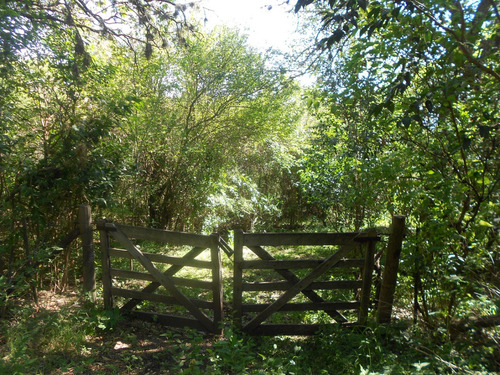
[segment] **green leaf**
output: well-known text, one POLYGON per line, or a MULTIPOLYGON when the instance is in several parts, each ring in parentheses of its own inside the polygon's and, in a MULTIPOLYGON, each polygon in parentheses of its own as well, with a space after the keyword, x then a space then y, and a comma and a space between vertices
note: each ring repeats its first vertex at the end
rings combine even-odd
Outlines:
POLYGON ((385 108, 386 108, 392 113, 393 113, 395 108, 394 103, 392 100, 389 100, 389 101, 385 103, 385 108))
POLYGON ((480 226, 487 227, 493 227, 495 226, 483 220, 480 220, 479 223, 480 226))
MULTIPOLYGON (((346 34, 342 29, 338 29, 336 30, 335 30, 331 38, 333 42, 339 42, 346 34)), ((329 42, 329 47, 331 47, 331 45, 329 42)))

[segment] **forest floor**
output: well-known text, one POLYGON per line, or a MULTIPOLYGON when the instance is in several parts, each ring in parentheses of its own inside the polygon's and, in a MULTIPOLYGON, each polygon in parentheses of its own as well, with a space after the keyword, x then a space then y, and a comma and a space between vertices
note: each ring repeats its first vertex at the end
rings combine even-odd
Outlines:
MULTIPOLYGON (((28 366, 36 373, 65 375, 70 374, 149 374, 170 373, 165 364, 172 365, 176 360, 187 360, 177 351, 183 347, 190 346, 190 336, 183 337, 184 331, 165 327, 161 325, 133 319, 122 319, 114 316, 98 315, 91 316, 86 314, 81 316, 88 321, 79 323, 88 325, 111 324, 113 329, 105 329, 90 330, 81 343, 81 329, 76 322, 74 334, 70 331, 69 338, 62 337, 66 334, 59 315, 68 313, 78 315, 89 307, 82 305, 81 298, 75 293, 56 294, 48 291, 41 291, 38 295, 38 306, 34 306, 29 317, 41 324, 54 324, 60 331, 55 340, 59 339, 59 344, 52 342, 44 348, 39 345, 46 341, 47 337, 36 340, 38 335, 33 330, 33 342, 27 340, 26 344, 33 346, 41 354, 34 366, 28 366), (75 344, 83 344, 78 349, 75 344), (48 351, 48 347, 54 350, 48 351), (173 358, 177 354, 179 358, 173 358)), ((203 337, 205 347, 209 348, 217 338, 209 335, 203 337)), ((25 373, 17 368, 13 365, 12 373, 25 373)), ((5 355, 6 343, 2 342, 4 346, 0 353, 5 355)), ((18 327, 23 324, 22 320, 18 322, 18 327)), ((25 332, 19 332, 20 336, 25 332)))
POLYGON ((15 314, 1 322, 0 349, 0 374, 145 374, 298 374, 439 374, 443 373, 466 374, 494 374, 500 371, 499 329, 477 332, 452 340, 420 328, 413 328, 393 330, 373 328, 358 332, 336 330, 311 337, 287 337, 257 338, 238 335, 229 327, 222 336, 206 335, 190 330, 179 330, 148 322, 124 319, 115 313, 98 310, 75 293, 56 294, 49 292, 39 292, 39 304, 27 303, 12 309, 15 314))

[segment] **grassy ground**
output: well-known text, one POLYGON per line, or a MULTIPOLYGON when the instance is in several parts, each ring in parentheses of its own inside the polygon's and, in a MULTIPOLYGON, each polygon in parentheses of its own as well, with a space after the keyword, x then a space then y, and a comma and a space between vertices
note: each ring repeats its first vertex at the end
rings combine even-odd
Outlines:
MULTIPOLYGON (((220 336, 206 335, 190 330, 173 329, 154 323, 123 319, 116 311, 104 311, 77 293, 56 294, 40 291, 38 306, 29 301, 16 301, 0 324, 0 374, 246 374, 483 374, 500 372, 500 329, 467 332, 451 340, 445 329, 428 329, 410 324, 404 308, 398 309, 396 323, 388 327, 374 325, 355 329, 332 327, 330 331, 307 337, 247 337, 232 330, 230 321, 226 321, 224 333, 220 336)), ((224 295, 231 299, 232 262, 224 255, 224 295)), ((302 250, 305 257, 319 257, 325 254, 312 253, 310 248, 300 248, 289 254, 280 248, 279 258, 296 257, 302 250)), ((181 256, 186 249, 157 249, 143 243, 143 250, 181 256)), ((186 268, 176 276, 200 278, 199 270, 186 268)), ((253 276, 260 280, 271 280, 272 275, 264 273, 253 276)), ((131 285, 130 281, 122 281, 122 286, 140 288, 143 284, 131 285)), ((124 260, 114 266, 130 267, 129 260, 124 260)), ((324 247, 319 251, 331 251, 324 247)), ((136 264, 133 270, 141 270, 136 264)), ((263 302, 260 297, 255 302, 263 302)))
POLYGON ((469 333, 452 340, 441 330, 428 331, 410 326, 406 328, 368 327, 351 330, 336 328, 312 337, 246 337, 236 333, 228 326, 222 336, 207 336, 190 330, 176 330, 152 323, 121 319, 116 313, 98 310, 74 294, 57 295, 43 291, 38 307, 28 302, 11 310, 11 317, 1 322, 0 374, 213 374, 443 374, 485 374, 500 371, 499 345, 500 332, 496 330, 469 333))

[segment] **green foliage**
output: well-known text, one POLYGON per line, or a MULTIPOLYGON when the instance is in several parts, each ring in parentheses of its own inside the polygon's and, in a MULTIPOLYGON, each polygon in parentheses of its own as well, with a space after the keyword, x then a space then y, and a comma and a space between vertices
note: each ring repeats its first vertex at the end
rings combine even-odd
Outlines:
POLYGON ((210 356, 210 363, 211 361, 215 373, 223 374, 228 373, 244 373, 248 371, 252 363, 255 359, 254 344, 252 340, 237 334, 231 327, 230 329, 225 330, 224 339, 216 342, 212 350, 207 351, 210 356))
POLYGON ((57 251, 49 251, 59 240, 74 227, 75 208, 86 201, 92 205, 96 214, 107 208, 113 207, 113 194, 117 189, 115 183, 123 176, 125 155, 123 123, 138 103, 136 97, 127 95, 117 87, 117 67, 111 64, 109 57, 116 45, 126 44, 143 50, 147 59, 151 58, 153 49, 173 41, 185 45, 186 33, 194 30, 185 17, 194 3, 180 4, 173 1, 134 1, 128 2, 100 1, 89 5, 82 2, 68 2, 22 1, 1 1, 0 9, 0 274, 7 289, 7 299, 2 299, 2 314, 9 298, 18 296, 29 289, 35 298, 37 287, 51 283, 49 274, 59 274, 61 267, 63 276, 62 289, 68 282, 69 269, 74 257, 67 248, 63 265, 53 261, 57 251), (121 27, 126 24, 127 33, 121 27))
POLYGON ((99 85, 109 83, 113 72, 107 64, 96 61, 91 65, 84 64, 68 43, 75 34, 65 31, 45 37, 42 48, 38 51, 28 50, 23 58, 11 67, 10 73, 16 80, 3 82, 8 83, 15 96, 10 98, 9 111, 3 111, 0 115, 5 145, 8 150, 0 159, 2 174, 0 229, 2 240, 0 252, 2 272, 14 289, 28 280, 34 289, 40 263, 48 265, 56 252, 54 247, 58 238, 71 230, 76 207, 82 202, 89 201, 96 205, 107 201, 115 180, 119 177, 120 148, 111 132, 127 112, 124 106, 107 97, 106 93, 99 91, 99 85))
POLYGON ((32 373, 42 373, 47 369, 59 366, 66 361, 65 356, 77 354, 84 349, 87 335, 96 331, 87 312, 77 312, 66 309, 59 311, 52 311, 48 310, 37 312, 29 308, 16 309, 16 318, 7 323, 3 321, 2 332, 5 338, 2 349, 3 365, 8 373, 22 374, 27 372, 32 373))
POLYGON ((235 227, 248 229, 254 228, 257 223, 265 220, 266 217, 270 217, 280 214, 272 196, 265 196, 250 176, 240 175, 237 170, 228 174, 224 173, 225 180, 218 183, 213 194, 209 197, 205 219, 204 227, 207 232, 217 232, 223 234, 235 227))
POLYGON ((409 2, 372 2, 298 1, 296 10, 315 2, 324 36, 318 43, 328 54, 319 64, 321 75, 318 89, 308 94, 308 102, 318 121, 312 145, 302 164, 301 182, 308 199, 321 207, 326 218, 338 228, 357 228, 381 225, 392 214, 406 214, 409 230, 403 255, 403 270, 411 275, 414 306, 430 324, 437 324, 436 318, 448 321, 465 312, 461 307, 463 301, 487 295, 491 305, 498 296, 498 262, 490 255, 498 250, 498 189, 500 178, 496 165, 498 159, 499 77, 496 72, 499 64, 497 49, 493 46, 498 40, 498 10, 488 1, 473 3, 441 1, 409 2))
POLYGON ((128 117, 124 128, 127 134, 125 140, 129 148, 129 177, 122 186, 126 199, 124 203, 132 210, 147 215, 150 224, 174 229, 202 231, 205 216, 210 214, 210 204, 207 198, 216 192, 232 170, 247 176, 252 169, 249 158, 256 154, 268 156, 267 161, 275 156, 271 153, 265 154, 264 138, 271 136, 283 138, 283 144, 294 130, 294 121, 299 113, 296 105, 289 97, 298 89, 283 76, 267 67, 268 61, 246 44, 246 40, 235 31, 227 29, 219 29, 206 36, 189 39, 185 48, 158 55, 148 61, 141 61, 136 65, 131 65, 125 60, 120 87, 129 87, 131 95, 138 99, 133 114, 128 117))
POLYGON ((113 331, 117 326, 117 324, 124 318, 120 314, 118 307, 111 310, 104 310, 100 311, 96 310, 92 315, 92 321, 95 326, 98 330, 107 331, 113 331))
MULTIPOLYGON (((78 278, 77 253, 65 248, 65 260, 54 260, 57 241, 74 227, 75 208, 84 201, 93 205, 95 217, 103 215, 171 229, 227 232, 236 227, 266 229, 282 226, 298 229, 311 219, 337 231, 385 225, 393 213, 406 214, 409 227, 402 256, 399 302, 415 309, 438 334, 430 338, 418 337, 418 332, 388 335, 377 330, 327 333, 307 340, 274 339, 270 340, 249 339, 232 330, 205 351, 199 334, 189 333, 192 344, 171 353, 179 365, 174 370, 186 372, 311 373, 334 372, 340 368, 347 373, 430 373, 461 369, 493 371, 492 351, 483 343, 474 348, 466 342, 448 342, 438 329, 449 329, 455 317, 498 313, 498 223, 499 207, 498 132, 499 104, 498 10, 490 0, 475 2, 439 1, 297 1, 296 10, 315 3, 322 29, 319 45, 327 57, 318 59, 319 85, 303 96, 308 108, 300 108, 298 89, 282 70, 273 68, 269 59, 249 47, 244 37, 232 30, 220 29, 208 34, 184 35, 190 28, 180 17, 189 8, 170 1, 97 2, 91 10, 82 2, 12 1, 0 3, 0 289, 6 291, 0 303, 3 318, 18 299, 42 286, 66 286, 71 274, 78 278), (316 125, 311 138, 300 122, 305 109, 314 115, 316 125), (113 22, 126 19, 131 33, 123 36, 113 22), (173 34, 178 44, 167 46, 166 39, 173 34), (153 46, 162 44, 164 48, 153 54, 153 46)), ((115 333, 119 318, 116 310, 61 314, 25 310, 2 327, 3 361, 0 372, 42 372, 59 363, 47 350, 58 355, 83 351, 86 334, 115 333), (38 351, 49 358, 38 365, 38 351)), ((144 363, 136 354, 122 357, 129 367, 144 363)))
POLYGON ((10 320, 2 320, 0 327, 0 370, 4 373, 20 374, 31 373, 82 372, 91 370, 98 374, 145 371, 190 374, 327 374, 331 373, 356 374, 438 374, 451 372, 462 373, 493 373, 498 370, 500 353, 495 342, 498 338, 498 329, 465 331, 451 340, 444 326, 431 330, 402 322, 388 326, 331 327, 311 337, 247 337, 227 322, 222 336, 207 336, 190 329, 171 329, 157 324, 121 319, 117 310, 108 311, 97 309, 89 301, 75 300, 74 295, 66 304, 57 308, 50 302, 51 310, 27 304, 18 306, 10 320))

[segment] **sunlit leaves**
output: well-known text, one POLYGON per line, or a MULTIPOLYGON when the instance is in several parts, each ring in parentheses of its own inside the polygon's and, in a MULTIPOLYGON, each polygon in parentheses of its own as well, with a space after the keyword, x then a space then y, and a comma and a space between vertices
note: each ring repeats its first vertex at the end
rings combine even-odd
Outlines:
POLYGON ((385 211, 405 213, 417 234, 409 239, 412 260, 419 259, 418 275, 441 306, 448 304, 446 314, 452 314, 465 281, 475 279, 468 259, 480 259, 493 249, 492 233, 485 230, 499 212, 489 206, 497 207, 500 178, 496 165, 498 158, 498 129, 500 80, 492 69, 499 66, 498 53, 489 47, 497 37, 498 19, 489 2, 467 3, 444 1, 404 2, 376 1, 368 2, 314 1, 322 21, 319 27, 326 33, 319 45, 329 51, 330 60, 323 61, 322 92, 314 95, 322 97, 321 108, 314 108, 321 124, 318 128, 318 142, 305 163, 303 181, 310 197, 333 207, 351 211, 352 215, 368 223, 371 216, 362 211, 368 201, 375 217, 385 211), (460 264, 449 261, 460 257, 466 261, 460 264), (344 29, 350 17, 357 20, 344 29), (351 103, 362 103, 359 108, 351 103))
POLYGON ((285 76, 268 68, 266 59, 247 45, 245 39, 234 30, 220 29, 210 34, 189 39, 184 47, 153 55, 149 61, 140 60, 140 64, 132 65, 125 59, 122 66, 121 85, 141 98, 140 106, 126 121, 127 142, 131 150, 130 167, 131 173, 122 186, 136 206, 130 208, 148 213, 152 224, 173 228, 183 225, 200 231, 204 221, 203 217, 212 201, 210 197, 217 193, 217 186, 228 169, 243 173, 251 168, 249 158, 260 149, 265 138, 282 139, 293 130, 295 116, 291 97, 295 89, 285 76), (134 186, 141 186, 141 192, 136 195, 134 186), (131 83, 131 77, 141 77, 135 80, 131 83))

